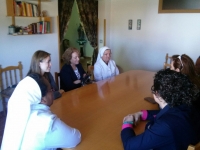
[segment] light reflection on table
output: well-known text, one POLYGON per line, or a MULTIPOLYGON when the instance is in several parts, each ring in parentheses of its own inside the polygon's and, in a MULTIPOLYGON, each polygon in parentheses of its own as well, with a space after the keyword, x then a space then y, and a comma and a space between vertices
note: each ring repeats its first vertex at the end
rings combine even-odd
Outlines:
MULTIPOLYGON (((120 136, 122 121, 123 117, 130 113, 136 112, 142 109, 158 109, 157 105, 148 102, 144 100, 144 97, 152 97, 150 89, 153 83, 153 77, 155 73, 153 72, 137 70, 132 70, 106 80, 91 84, 85 86, 68 92, 64 93, 62 97, 54 101, 54 103, 51 107, 52 111, 67 124, 80 130, 82 137, 82 141, 74 150, 123 150, 121 141, 120 136)), ((136 134, 143 132, 146 122, 140 122, 140 124, 135 128, 136 134)))

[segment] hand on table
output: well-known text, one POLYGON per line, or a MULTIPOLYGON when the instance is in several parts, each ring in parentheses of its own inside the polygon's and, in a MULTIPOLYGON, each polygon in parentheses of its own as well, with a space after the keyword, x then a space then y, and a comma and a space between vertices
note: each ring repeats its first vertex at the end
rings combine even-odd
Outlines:
POLYGON ((59 90, 60 94, 63 94, 65 91, 62 89, 59 90))
POLYGON ((78 80, 74 81, 74 84, 78 84, 81 83, 81 80, 78 80))
POLYGON ((140 117, 141 117, 143 113, 140 111, 133 114, 130 114, 125 117, 124 116, 123 122, 134 122, 135 126, 137 122, 138 123, 140 121, 140 117))

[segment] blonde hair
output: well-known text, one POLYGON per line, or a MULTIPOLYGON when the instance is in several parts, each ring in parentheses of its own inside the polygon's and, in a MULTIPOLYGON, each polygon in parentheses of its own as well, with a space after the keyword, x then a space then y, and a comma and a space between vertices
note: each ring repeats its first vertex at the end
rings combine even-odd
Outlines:
POLYGON ((67 49, 66 49, 62 56, 63 61, 67 64, 70 64, 70 61, 72 57, 72 53, 76 52, 80 57, 80 53, 79 50, 75 49, 77 48, 71 47, 67 49))

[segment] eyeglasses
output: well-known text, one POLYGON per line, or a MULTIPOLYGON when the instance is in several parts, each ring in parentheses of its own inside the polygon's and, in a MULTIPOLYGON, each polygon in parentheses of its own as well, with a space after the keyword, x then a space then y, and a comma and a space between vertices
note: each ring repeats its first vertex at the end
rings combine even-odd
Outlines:
POLYGON ((154 91, 154 84, 151 88, 151 90, 152 94, 156 94, 156 91, 154 91))
POLYGON ((180 60, 182 66, 183 68, 183 63, 182 62, 180 54, 177 58, 180 60))

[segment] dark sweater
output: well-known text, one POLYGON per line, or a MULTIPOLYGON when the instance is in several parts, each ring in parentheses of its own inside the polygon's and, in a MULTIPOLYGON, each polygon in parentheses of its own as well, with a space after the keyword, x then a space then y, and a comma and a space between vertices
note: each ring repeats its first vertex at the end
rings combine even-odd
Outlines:
MULTIPOLYGON (((70 65, 65 64, 62 68, 60 72, 60 85, 61 89, 65 90, 63 91, 68 91, 81 87, 82 85, 81 83, 77 84, 74 84, 74 81, 78 80, 78 79, 71 65, 69 64, 70 65)), ((76 66, 81 77, 80 80, 84 79, 83 78, 83 74, 84 76, 85 72, 81 64, 80 63, 77 65, 76 66)))
POLYGON ((133 129, 129 127, 128 128, 124 128, 121 132, 121 136, 124 147, 125 150, 131 150, 135 149, 140 150, 147 150, 151 149, 158 150, 187 150, 188 145, 192 143, 194 135, 194 132, 190 123, 190 116, 189 118, 190 111, 189 107, 185 106, 182 106, 171 108, 167 105, 166 107, 159 111, 148 111, 148 115, 146 120, 151 120, 149 121, 151 122, 147 123, 145 131, 141 134, 136 136, 136 135, 133 129))

